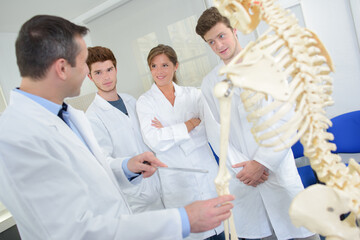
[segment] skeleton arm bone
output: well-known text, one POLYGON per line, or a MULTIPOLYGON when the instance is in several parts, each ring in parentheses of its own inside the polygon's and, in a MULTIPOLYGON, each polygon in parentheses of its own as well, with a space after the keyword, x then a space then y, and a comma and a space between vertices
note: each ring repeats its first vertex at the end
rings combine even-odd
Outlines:
MULTIPOLYGON (((220 145, 219 171, 215 181, 216 189, 219 196, 229 194, 229 181, 231 177, 227 169, 226 165, 227 157, 228 141, 230 128, 231 98, 232 93, 231 89, 228 84, 224 82, 219 82, 216 86, 214 90, 214 95, 219 99, 220 103, 221 130, 220 145)), ((237 235, 234 222, 233 215, 231 214, 230 218, 224 222, 224 229, 226 240, 230 239, 229 238, 229 227, 230 225, 231 240, 237 240, 237 235)))

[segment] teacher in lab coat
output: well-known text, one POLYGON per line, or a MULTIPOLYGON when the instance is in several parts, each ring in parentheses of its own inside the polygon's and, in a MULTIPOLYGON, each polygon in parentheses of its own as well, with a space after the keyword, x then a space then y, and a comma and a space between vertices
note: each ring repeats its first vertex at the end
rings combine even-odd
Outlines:
POLYGON ((132 185, 130 178, 149 177, 156 171, 156 167, 166 167, 150 152, 130 158, 108 161, 99 146, 84 113, 64 104, 64 98, 77 96, 80 92, 80 87, 89 70, 86 64, 88 53, 83 37, 89 30, 85 27, 76 25, 62 18, 48 15, 39 15, 30 19, 22 26, 16 41, 16 57, 22 79, 19 88, 12 91, 9 105, 0 118, 0 200, 13 215, 23 240, 44 239, 82 239, 86 240, 115 239, 137 240, 142 239, 181 239, 191 232, 201 232, 214 228, 230 215, 231 204, 223 204, 234 199, 231 195, 192 203, 184 207, 133 214, 122 192, 132 185), (145 160, 151 165, 144 164, 145 160))
MULTIPOLYGON (((200 90, 192 87, 181 87, 176 84, 176 71, 179 65, 175 51, 169 46, 160 44, 149 51, 147 60, 154 82, 150 90, 139 97, 136 106, 142 133, 145 142, 156 154, 156 156, 170 167, 182 167, 208 170, 208 173, 178 172, 161 169, 159 173, 162 186, 164 203, 166 208, 178 207, 196 200, 211 198, 217 196, 214 181, 218 170, 218 166, 210 148, 208 144, 204 125, 201 120, 201 111, 202 107, 200 90)), ((224 231, 221 226, 205 233, 189 235, 191 239, 205 239, 211 237, 214 239, 223 239, 223 235, 217 235, 224 231)))

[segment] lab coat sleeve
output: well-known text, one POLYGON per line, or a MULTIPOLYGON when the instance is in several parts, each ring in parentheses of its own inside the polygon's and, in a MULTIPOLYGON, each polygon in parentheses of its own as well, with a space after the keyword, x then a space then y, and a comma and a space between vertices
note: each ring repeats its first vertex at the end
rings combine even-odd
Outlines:
MULTIPOLYGON (((218 111, 219 107, 219 101, 215 98, 213 94, 213 90, 218 79, 217 71, 213 72, 208 74, 204 79, 201 87, 203 107, 203 114, 205 121, 205 125, 208 139, 215 153, 220 157, 220 137, 221 139, 220 130, 220 115, 218 111)), ((237 163, 250 160, 249 158, 237 149, 229 141, 228 146, 227 159, 227 163, 230 165, 229 168, 236 173, 240 171, 243 168, 232 168, 231 166, 237 163)))
POLYGON ((0 147, 8 151, 1 151, 0 160, 0 186, 2 194, 6 193, 6 198, 3 194, 1 199, 9 209, 15 213, 24 232, 28 234, 26 228, 37 229, 31 232, 32 239, 82 239, 87 240, 110 239, 169 239, 181 239, 181 222, 180 215, 177 209, 149 212, 141 214, 129 215, 122 214, 115 210, 109 211, 103 207, 95 206, 89 202, 88 184, 75 172, 56 154, 57 149, 51 149, 51 142, 45 142, 38 139, 24 142, 7 142, 0 139, 0 147), (45 149, 52 151, 51 156, 45 149), (12 155, 16 151, 16 158, 12 155), (24 214, 18 215, 19 212, 24 214))
POLYGON ((204 106, 203 115, 207 135, 209 143, 210 143, 215 153, 219 156, 220 150, 220 125, 218 121, 216 121, 214 117, 204 96, 203 97, 204 101, 203 102, 203 108, 204 106))
POLYGON ((289 149, 285 149, 285 150, 279 152, 275 152, 274 149, 270 148, 263 147, 259 147, 258 151, 254 155, 253 159, 260 163, 271 171, 276 172, 278 167, 284 160, 287 161, 286 157, 288 156, 289 149))
POLYGON ((185 123, 180 123, 168 126, 163 122, 161 120, 154 111, 155 106, 151 100, 145 96, 141 96, 137 101, 136 108, 144 141, 154 152, 159 152, 166 151, 172 147, 181 144, 186 141, 190 139, 185 123), (164 127, 159 129, 151 126, 151 121, 156 117, 160 121, 164 127))
POLYGON ((203 122, 202 122, 189 133, 190 137, 188 140, 181 144, 180 143, 180 147, 186 155, 188 155, 196 149, 206 144, 207 144, 207 139, 205 130, 205 126, 203 122))
POLYGON ((152 176, 144 179, 142 175, 139 176, 130 181, 129 181, 124 172, 122 167, 122 163, 125 159, 129 159, 132 157, 126 157, 122 158, 118 158, 107 161, 110 162, 110 166, 123 192, 131 202, 133 204, 140 202, 141 203, 146 202, 151 203, 157 200, 161 194, 160 187, 160 183, 158 177, 156 173, 152 176))
POLYGON ((190 137, 191 138, 184 142, 185 143, 180 144, 180 147, 186 155, 190 154, 192 152, 196 149, 206 144, 207 144, 207 139, 204 121, 203 112, 203 108, 202 95, 200 91, 195 88, 189 88, 190 92, 190 96, 188 96, 189 100, 191 98, 194 105, 195 112, 193 112, 193 116, 188 116, 189 119, 194 118, 200 118, 201 121, 199 125, 195 127, 192 131, 189 132, 190 137))
POLYGON ((157 204, 157 209, 164 208, 160 201, 161 195, 160 185, 159 178, 156 171, 152 176, 148 178, 144 178, 140 176, 131 181, 132 184, 137 184, 133 187, 129 188, 121 188, 133 212, 143 212, 145 207, 152 203, 157 204))
MULTIPOLYGON (((127 179, 123 172, 122 168, 121 168, 123 160, 128 159, 134 156, 124 156, 115 158, 113 157, 114 145, 111 138, 108 130, 105 125, 95 112, 86 112, 86 116, 89 121, 95 137, 100 148, 106 157, 106 159, 114 173, 119 183, 122 183, 123 187, 129 180, 124 181, 124 179, 127 179)), ((129 187, 128 184, 124 186, 129 187)))
MULTIPOLYGON (((205 125, 208 138, 209 142, 217 156, 220 156, 220 122, 216 121, 205 99, 203 101, 205 125)), ((239 151, 229 142, 228 151, 227 156, 228 162, 230 165, 230 169, 236 173, 237 173, 243 168, 232 168, 231 166, 237 163, 250 160, 249 159, 248 157, 247 157, 239 151)))
MULTIPOLYGON (((214 119, 219 123, 220 121, 220 116, 218 110, 220 106, 219 107, 219 102, 217 98, 213 95, 215 84, 214 82, 217 82, 217 80, 213 80, 214 76, 211 75, 207 75, 203 80, 201 87, 202 98, 203 100, 203 104, 207 103, 207 107, 214 119)), ((204 106, 204 110, 206 110, 206 106, 204 106)))

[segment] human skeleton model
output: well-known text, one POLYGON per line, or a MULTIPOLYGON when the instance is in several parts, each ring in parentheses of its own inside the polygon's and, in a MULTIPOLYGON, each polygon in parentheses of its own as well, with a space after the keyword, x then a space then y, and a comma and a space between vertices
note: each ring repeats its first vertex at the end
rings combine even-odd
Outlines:
MULTIPOLYGON (((291 147, 299 138, 304 147, 304 155, 308 157, 311 165, 324 185, 314 185, 301 192, 292 202, 289 212, 294 225, 303 226, 330 239, 360 239, 360 231, 356 224, 360 217, 360 166, 351 158, 347 168, 341 161, 341 157, 330 152, 336 149, 336 145, 327 141, 333 140, 333 135, 325 130, 333 124, 325 115, 325 107, 333 103, 330 95, 332 91, 332 80, 329 75, 334 69, 331 59, 323 45, 315 34, 309 30, 299 26, 295 17, 279 6, 274 4, 274 0, 215 0, 214 3, 221 13, 230 19, 234 27, 240 30, 245 34, 252 32, 262 19, 269 25, 269 29, 254 42, 250 42, 231 62, 220 70, 220 74, 225 74, 229 80, 219 83, 215 88, 214 92, 220 102, 221 126, 221 146, 219 175, 215 181, 219 195, 229 193, 228 182, 230 177, 225 165, 229 130, 231 95, 233 86, 243 88, 241 98, 247 111, 251 112, 248 116, 248 121, 253 123, 252 131, 255 138, 261 146, 273 147, 276 151, 291 147), (352 212, 344 221, 340 221, 340 214, 352 212), (284 123, 283 119, 290 113, 294 114, 284 123)), ((230 223, 231 236, 235 236, 234 226, 230 223)), ((228 240, 228 223, 225 223, 225 233, 228 240)))

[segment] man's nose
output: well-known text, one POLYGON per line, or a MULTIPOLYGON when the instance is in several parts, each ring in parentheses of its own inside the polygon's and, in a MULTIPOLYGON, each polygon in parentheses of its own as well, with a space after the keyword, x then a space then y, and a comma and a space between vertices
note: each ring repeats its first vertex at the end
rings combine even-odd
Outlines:
POLYGON ((216 41, 215 44, 216 49, 220 50, 221 49, 223 45, 221 41, 216 41))
POLYGON ((107 79, 109 78, 110 74, 108 71, 105 71, 103 75, 104 78, 107 79))

